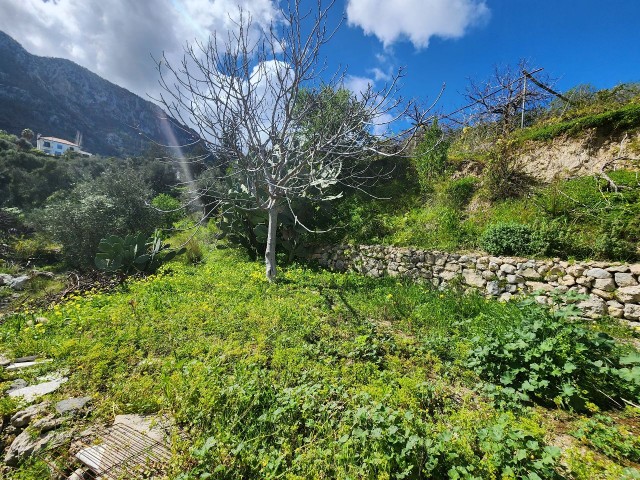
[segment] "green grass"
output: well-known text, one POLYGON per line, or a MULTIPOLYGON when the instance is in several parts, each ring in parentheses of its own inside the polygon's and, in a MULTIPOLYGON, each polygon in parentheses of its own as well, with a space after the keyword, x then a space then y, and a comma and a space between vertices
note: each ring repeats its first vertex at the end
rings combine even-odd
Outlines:
POLYGON ((571 136, 575 136, 582 133, 586 130, 594 128, 599 129, 602 133, 607 134, 616 131, 624 131, 640 127, 640 105, 633 103, 617 109, 595 114, 587 115, 569 120, 543 125, 536 125, 514 133, 514 139, 521 141, 546 141, 565 134, 571 136))
MULTIPOLYGON (((92 395, 95 400, 94 420, 108 420, 118 413, 170 413, 189 440, 176 445, 172 478, 524 478, 532 472, 546 479, 563 472, 551 427, 552 411, 534 406, 502 411, 478 390, 479 378, 465 365, 473 336, 488 331, 508 331, 521 317, 522 308, 514 304, 502 304, 454 290, 443 292, 389 278, 375 280, 353 274, 336 274, 295 266, 283 269, 279 284, 265 282, 262 264, 249 262, 232 250, 208 252, 202 265, 195 266, 174 262, 152 277, 127 283, 116 292, 79 295, 44 312, 20 311, 5 318, 0 326, 0 343, 10 355, 40 354, 54 359, 31 376, 62 368, 70 371, 70 379, 55 396, 92 395), (50 320, 38 328, 28 322, 43 313, 50 320)), ((41 479, 41 465, 35 462, 9 474, 8 478, 41 479)), ((603 471, 620 472, 620 464, 608 459, 603 471)), ((637 335, 626 328, 619 335, 637 335)), ((630 421, 640 421, 634 412, 630 421)))

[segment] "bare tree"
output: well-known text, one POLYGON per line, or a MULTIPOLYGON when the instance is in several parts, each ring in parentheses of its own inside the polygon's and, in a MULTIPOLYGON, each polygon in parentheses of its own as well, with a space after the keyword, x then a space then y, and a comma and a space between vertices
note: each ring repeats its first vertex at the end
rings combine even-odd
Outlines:
POLYGON ((409 140, 427 115, 412 102, 404 102, 398 95, 398 81, 402 74, 400 70, 382 90, 374 90, 371 85, 357 96, 343 88, 344 71, 329 75, 321 53, 324 46, 330 41, 339 25, 332 29, 328 27, 328 14, 336 0, 323 7, 320 0, 310 11, 301 11, 302 0, 290 0, 269 25, 259 25, 241 8, 234 20, 234 27, 225 35, 214 35, 206 42, 187 46, 181 65, 173 65, 164 57, 157 63, 163 94, 158 99, 174 118, 194 128, 217 163, 215 173, 217 184, 225 187, 206 192, 221 208, 228 207, 268 211, 268 226, 265 256, 266 276, 272 282, 276 277, 276 233, 279 213, 288 208, 298 223, 293 201, 302 198, 318 201, 330 200, 339 196, 341 186, 364 188, 373 175, 366 162, 375 156, 396 154, 406 148, 409 140), (334 118, 326 118, 325 105, 342 105, 334 118), (397 120, 405 120, 405 128, 386 128, 397 120), (384 139, 374 134, 385 129, 384 139), (406 121, 411 111, 413 121, 406 121))
MULTIPOLYGON (((495 67, 492 76, 483 82, 479 82, 469 79, 465 96, 473 105, 474 113, 471 118, 476 122, 490 122, 498 125, 500 133, 504 135, 512 131, 519 124, 523 108, 527 111, 533 111, 544 105, 550 99, 551 94, 532 81, 527 81, 527 76, 524 72, 530 73, 530 68, 526 60, 520 60, 517 66, 495 67)), ((551 81, 545 76, 538 83, 547 84, 551 81)))

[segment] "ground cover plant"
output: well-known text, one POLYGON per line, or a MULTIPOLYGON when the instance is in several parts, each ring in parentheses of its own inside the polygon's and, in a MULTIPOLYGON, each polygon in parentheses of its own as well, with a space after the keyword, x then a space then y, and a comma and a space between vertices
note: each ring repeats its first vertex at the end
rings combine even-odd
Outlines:
MULTIPOLYGON (((486 386, 497 384, 495 377, 471 365, 480 346, 500 343, 524 328, 532 317, 547 324, 558 316, 535 305, 503 304, 457 290, 441 291, 391 278, 373 279, 351 274, 337 274, 294 265, 285 268, 280 283, 265 282, 260 264, 229 248, 206 253, 202 264, 194 265, 184 259, 165 264, 155 275, 128 281, 112 293, 86 292, 43 311, 21 311, 5 316, 0 323, 0 343, 10 356, 38 354, 54 359, 26 377, 62 369, 69 371, 69 380, 55 396, 92 395, 95 402, 94 421, 111 419, 117 413, 168 413, 174 417, 187 440, 175 442, 171 478, 354 478, 592 478, 595 470, 601 478, 639 478, 633 443, 616 438, 615 423, 623 416, 627 430, 637 428, 640 412, 630 405, 622 410, 598 400, 593 392, 580 393, 600 412, 597 429, 607 431, 613 440, 581 441, 586 435, 576 434, 569 446, 563 432, 591 428, 567 401, 551 405, 521 398, 507 404, 486 393, 486 386), (621 455, 611 455, 601 446, 612 444, 621 455), (575 455, 578 447, 588 454, 575 455), (48 321, 33 321, 43 315, 48 321)), ((631 356, 638 332, 605 321, 597 323, 570 323, 571 332, 581 329, 584 342, 593 342, 607 333, 624 340, 607 339, 606 357, 612 376, 596 386, 610 397, 624 389, 626 399, 635 384, 623 369, 633 366, 614 362, 631 356)), ((6 473, 8 479, 43 479, 46 468, 38 460, 6 473)), ((565 340, 566 355, 580 356, 579 341, 565 340)), ((3 414, 13 413, 19 406, 3 402, 3 414)), ((2 373, 2 388, 6 388, 13 374, 2 373)), ((545 332, 548 339, 565 338, 559 326, 560 334, 545 332)), ((512 384, 513 389, 528 393, 527 386, 512 384)))

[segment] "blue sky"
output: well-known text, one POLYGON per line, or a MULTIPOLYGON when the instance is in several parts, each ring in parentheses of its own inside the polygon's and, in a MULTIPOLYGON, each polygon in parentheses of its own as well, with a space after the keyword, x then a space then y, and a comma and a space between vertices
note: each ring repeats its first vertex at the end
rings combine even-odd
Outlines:
MULTIPOLYGON (((534 2, 521 0, 488 0, 486 4, 490 11, 489 17, 483 24, 470 27, 462 38, 454 39, 431 38, 428 47, 418 49, 408 41, 398 41, 386 49, 389 64, 406 66, 406 76, 403 82, 403 92, 409 97, 434 98, 444 81, 447 86, 439 105, 446 112, 465 104, 461 95, 467 84, 467 78, 484 79, 492 73, 494 65, 516 64, 520 58, 527 58, 535 67, 544 67, 546 73, 557 80, 556 87, 562 91, 581 83, 590 83, 599 88, 608 88, 623 82, 640 81, 640 0, 610 0, 606 2, 593 0, 538 0, 534 2)), ((374 36, 364 36, 358 28, 348 27, 343 29, 330 47, 329 56, 333 61, 347 63, 351 74, 366 77, 371 75, 371 69, 379 65, 375 56, 386 52, 380 41, 374 36)))
MULTIPOLYGON (((482 79, 488 76, 495 65, 514 64, 523 57, 558 80, 556 86, 561 91, 580 83, 590 83, 599 88, 610 87, 621 82, 640 81, 640 0, 536 0, 337 0, 332 15, 335 22, 347 11, 350 17, 325 51, 330 66, 347 65, 354 81, 375 80, 378 68, 377 87, 384 83, 384 74, 400 66, 407 67, 403 83, 403 95, 425 100, 434 98, 444 81, 448 86, 438 108, 446 112, 464 104, 462 96, 468 77, 482 79)), ((170 58, 178 59, 184 43, 229 26, 229 14, 235 11, 238 3, 252 11, 256 20, 266 22, 273 16, 274 0, 55 0, 0 0, 0 29, 13 37, 34 54, 67 58, 142 96, 157 90, 157 74, 150 56, 166 51, 170 58)))

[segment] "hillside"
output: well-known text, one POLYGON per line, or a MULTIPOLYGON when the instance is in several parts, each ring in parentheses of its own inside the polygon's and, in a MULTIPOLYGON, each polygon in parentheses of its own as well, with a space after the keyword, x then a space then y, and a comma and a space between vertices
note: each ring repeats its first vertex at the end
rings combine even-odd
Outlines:
MULTIPOLYGON (((79 66, 69 60, 31 55, 20 44, 4 33, 0 31, 0 129, 17 135, 25 128, 30 128, 37 133, 73 140, 77 131, 82 132, 84 149, 90 152, 105 155, 132 155, 142 153, 151 143, 145 137, 164 144, 168 143, 160 119, 166 116, 159 107, 79 66)), ((173 128, 181 144, 187 142, 187 135, 179 129, 173 128)))

